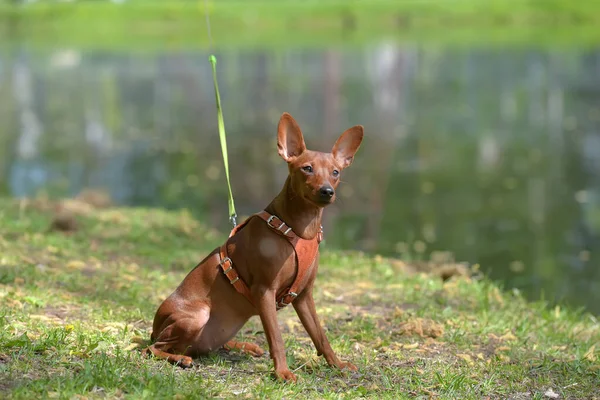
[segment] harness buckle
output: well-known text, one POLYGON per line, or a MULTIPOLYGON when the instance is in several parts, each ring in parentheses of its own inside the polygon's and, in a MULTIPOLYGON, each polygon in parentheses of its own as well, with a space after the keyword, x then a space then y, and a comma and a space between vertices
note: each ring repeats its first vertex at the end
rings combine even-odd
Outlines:
POLYGON ((278 226, 278 227, 272 224, 272 222, 275 218, 280 219, 274 215, 272 215, 268 218, 267 223, 267 225, 276 230, 280 228, 283 224, 283 223, 278 226))
POLYGON ((229 257, 225 257, 224 259, 223 257, 219 263, 219 264, 222 268, 226 262, 230 262, 229 263, 230 268, 226 271, 224 271, 225 273, 230 272, 228 271, 232 269, 232 261, 229 257))
POLYGON ((227 277, 232 285, 238 281, 241 278, 236 273, 236 277, 232 279, 227 276, 228 273, 233 270, 233 265, 232 261, 229 257, 225 257, 219 263, 225 276, 227 277), (229 268, 225 269, 224 264, 226 263, 229 262, 229 268))
POLYGON ((297 293, 289 291, 286 295, 282 296, 281 300, 280 301, 276 303, 276 309, 278 310, 282 309, 293 302, 293 301, 298 295, 297 293), (291 296, 292 298, 290 302, 289 303, 285 303, 284 300, 287 296, 291 296))
POLYGON ((290 227, 283 221, 278 217, 274 215, 271 215, 266 221, 268 226, 275 230, 282 232, 284 236, 288 236, 288 235, 292 230, 292 228, 290 227), (274 219, 280 220, 280 225, 276 226, 272 223, 274 219))

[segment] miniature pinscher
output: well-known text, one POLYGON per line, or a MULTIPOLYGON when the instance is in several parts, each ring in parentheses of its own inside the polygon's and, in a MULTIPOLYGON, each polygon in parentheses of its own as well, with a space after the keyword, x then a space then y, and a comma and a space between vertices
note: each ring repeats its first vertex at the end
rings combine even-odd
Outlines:
POLYGON ((323 355, 329 365, 343 369, 358 370, 353 364, 341 361, 334 352, 320 324, 313 298, 313 287, 317 273, 319 257, 319 244, 322 238, 321 218, 324 207, 334 202, 342 170, 350 166, 363 139, 363 126, 355 126, 345 131, 335 143, 331 153, 307 150, 302 133, 297 123, 290 114, 284 112, 279 121, 277 139, 278 154, 288 163, 289 174, 281 191, 262 212, 253 215, 234 228, 226 242, 212 252, 193 269, 171 295, 160 305, 154 319, 151 345, 144 350, 183 368, 193 366, 192 358, 220 348, 241 350, 258 357, 265 352, 255 344, 238 342, 231 339, 251 317, 258 314, 263 325, 277 377, 286 381, 296 381, 296 377, 288 368, 282 336, 278 325, 276 312, 291 303, 310 336, 319 355, 323 355))

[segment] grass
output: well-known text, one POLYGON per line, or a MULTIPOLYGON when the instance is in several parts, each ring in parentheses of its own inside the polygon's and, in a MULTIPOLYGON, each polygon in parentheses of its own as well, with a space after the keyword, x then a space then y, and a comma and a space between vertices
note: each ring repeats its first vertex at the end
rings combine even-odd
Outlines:
MULTIPOLYGON (((478 45, 487 47, 493 45, 592 47, 600 43, 600 32, 596 28, 600 20, 600 2, 559 0, 437 0, 305 1, 251 1, 208 1, 213 35, 217 49, 238 48, 281 48, 305 46, 334 46, 364 44, 385 41, 466 46, 478 45)), ((204 2, 177 0, 167 2, 134 0, 119 5, 104 1, 66 3, 45 1, 23 6, 16 6, 0 2, 0 43, 4 37, 14 43, 42 47, 69 46, 131 50, 208 48, 204 2)))
MULTIPOLYGON (((454 277, 444 282, 434 275, 411 273, 402 261, 336 251, 324 247, 316 289, 317 307, 335 351, 359 367, 358 373, 332 371, 317 355, 291 307, 279 313, 291 369, 299 376, 298 384, 281 384, 272 378, 272 362, 268 357, 256 358, 223 351, 198 360, 199 367, 185 371, 153 359, 142 357, 139 350, 149 337, 153 315, 161 300, 165 298, 208 250, 221 243, 226 234, 208 230, 184 211, 170 212, 155 209, 81 208, 78 214, 79 230, 71 235, 47 230, 53 215, 39 204, 2 199, 0 205, 0 398, 178 398, 220 397, 283 398, 437 398, 441 399, 540 398, 550 389, 562 398, 600 399, 600 323, 588 313, 526 302, 518 293, 506 291, 484 278, 454 277)), ((268 348, 259 322, 254 317, 237 336, 268 348)))

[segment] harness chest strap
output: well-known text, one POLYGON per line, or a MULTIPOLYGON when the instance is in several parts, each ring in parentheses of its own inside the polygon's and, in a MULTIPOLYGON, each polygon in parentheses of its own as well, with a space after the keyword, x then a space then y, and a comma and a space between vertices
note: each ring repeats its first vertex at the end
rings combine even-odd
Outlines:
MULTIPOLYGON (((288 225, 278 217, 265 211, 264 210, 252 216, 232 230, 229 237, 234 236, 239 230, 245 226, 253 216, 257 216, 264 220, 270 228, 286 238, 293 247, 296 255, 297 263, 297 271, 296 276, 291 286, 284 291, 282 295, 277 294, 276 305, 278 310, 292 303, 298 294, 299 286, 303 283, 304 279, 316 257, 319 244, 322 240, 323 236, 322 226, 319 231, 316 238, 312 240, 303 239, 296 235, 288 225)), ((251 304, 253 304, 250 291, 247 285, 239 275, 233 266, 232 260, 228 257, 227 250, 227 241, 221 247, 219 251, 220 260, 219 264, 224 274, 237 291, 246 297, 251 304)))

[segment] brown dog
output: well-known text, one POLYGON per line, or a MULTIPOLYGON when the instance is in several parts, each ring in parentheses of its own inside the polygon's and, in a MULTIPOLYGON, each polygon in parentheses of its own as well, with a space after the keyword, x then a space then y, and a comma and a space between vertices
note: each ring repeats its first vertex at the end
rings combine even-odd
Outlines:
POLYGON ((283 341, 277 321, 276 311, 292 303, 303 325, 313 341, 319 355, 324 355, 328 365, 356 370, 355 365, 340 361, 333 351, 319 322, 312 293, 318 266, 318 244, 322 237, 321 222, 323 208, 335 200, 335 189, 339 183, 340 171, 351 164, 363 138, 363 126, 355 126, 345 131, 333 146, 332 154, 307 150, 300 128, 291 115, 283 113, 278 126, 278 153, 288 163, 289 175, 281 192, 262 212, 252 216, 234 229, 225 244, 211 253, 190 272, 179 286, 159 307, 154 320, 152 338, 155 343, 144 350, 184 367, 192 366, 192 358, 222 347, 240 349, 256 356, 263 355, 263 350, 254 344, 238 342, 231 340, 251 316, 259 314, 267 338, 277 377, 289 381, 295 381, 296 377, 288 368, 283 341))

